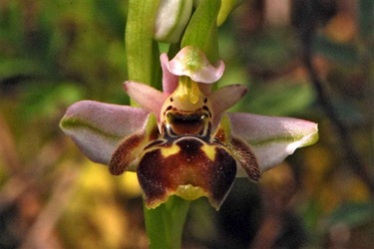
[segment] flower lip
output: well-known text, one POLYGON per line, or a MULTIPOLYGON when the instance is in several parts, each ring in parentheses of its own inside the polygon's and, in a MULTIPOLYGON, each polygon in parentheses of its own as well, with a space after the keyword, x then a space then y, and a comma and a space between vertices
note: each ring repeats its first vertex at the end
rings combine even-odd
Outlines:
POLYGON ((153 208, 166 201, 169 196, 174 194, 191 199, 195 199, 201 196, 206 196, 214 207, 218 209, 227 195, 234 181, 236 173, 236 163, 234 159, 225 147, 215 142, 211 143, 194 136, 184 136, 174 140, 170 141, 150 147, 146 150, 139 162, 137 170, 139 181, 145 193, 147 206, 153 208))

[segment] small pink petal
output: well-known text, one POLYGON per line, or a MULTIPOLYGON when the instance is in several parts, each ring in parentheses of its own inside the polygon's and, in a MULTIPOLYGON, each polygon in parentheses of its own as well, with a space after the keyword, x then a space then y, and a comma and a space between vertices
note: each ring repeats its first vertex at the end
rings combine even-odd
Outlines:
POLYGON ((277 165, 283 161, 287 156, 293 154, 296 149, 315 143, 318 139, 318 129, 317 124, 309 121, 293 118, 264 116, 252 114, 240 113, 228 113, 231 123, 233 135, 247 142, 251 147, 258 161, 261 172, 277 165))
POLYGON ((211 94, 212 90, 212 85, 210 84, 199 83, 198 86, 199 84, 199 88, 202 93, 207 96, 211 94))
POLYGON ((126 81, 123 85, 125 90, 129 96, 137 102, 140 106, 148 111, 152 112, 158 117, 159 117, 160 111, 162 106, 166 99, 169 94, 164 93, 157 90, 156 89, 144 84, 131 81, 126 81))
POLYGON ((172 74, 168 69, 167 64, 169 63, 169 59, 166 53, 162 53, 164 54, 161 54, 160 58, 162 70, 162 74, 163 92, 166 93, 172 93, 177 88, 178 84, 178 76, 172 74))
POLYGON ((142 109, 133 107, 109 104, 86 100, 78 102, 69 107, 65 115, 61 121, 60 125, 63 131, 72 138, 83 153, 91 160, 99 163, 108 164, 113 153, 119 143, 124 137, 137 131, 142 128, 148 114, 148 112, 142 109))
POLYGON ((213 108, 214 115, 218 118, 220 117, 220 114, 234 105, 244 96, 247 91, 247 87, 243 85, 237 84, 233 85, 229 85, 221 88, 213 92, 209 97, 211 101, 213 108))

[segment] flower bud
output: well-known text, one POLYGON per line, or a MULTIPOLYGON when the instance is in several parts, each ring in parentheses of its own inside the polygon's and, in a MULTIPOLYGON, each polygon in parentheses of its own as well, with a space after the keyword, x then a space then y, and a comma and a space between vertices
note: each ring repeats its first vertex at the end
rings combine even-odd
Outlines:
POLYGON ((182 34, 190 18, 192 10, 193 4, 193 0, 161 0, 160 4, 156 18, 155 27, 155 39, 162 42, 175 43, 179 41, 182 34))

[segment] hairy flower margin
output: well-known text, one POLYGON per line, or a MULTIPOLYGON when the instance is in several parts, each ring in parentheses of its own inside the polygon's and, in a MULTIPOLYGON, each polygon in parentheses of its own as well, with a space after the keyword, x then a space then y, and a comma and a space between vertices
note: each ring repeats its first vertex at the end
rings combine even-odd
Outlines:
POLYGON ((70 136, 85 155, 94 162, 109 165, 109 171, 116 176, 127 170, 136 171, 139 182, 143 190, 147 207, 153 208, 166 201, 170 195, 177 195, 188 200, 193 200, 205 195, 213 207, 219 208, 230 190, 236 176, 248 176, 250 180, 258 181, 261 172, 277 165, 298 148, 313 144, 318 140, 318 129, 315 123, 293 118, 264 116, 245 113, 226 113, 225 111, 239 101, 248 89, 242 85, 230 85, 211 92, 210 84, 217 82, 222 76, 225 64, 220 60, 213 66, 198 48, 191 46, 184 47, 171 61, 165 53, 160 56, 163 73, 163 93, 147 85, 131 81, 124 82, 124 88, 129 96, 139 104, 141 108, 102 103, 94 101, 80 101, 69 107, 60 124, 63 131, 70 136))

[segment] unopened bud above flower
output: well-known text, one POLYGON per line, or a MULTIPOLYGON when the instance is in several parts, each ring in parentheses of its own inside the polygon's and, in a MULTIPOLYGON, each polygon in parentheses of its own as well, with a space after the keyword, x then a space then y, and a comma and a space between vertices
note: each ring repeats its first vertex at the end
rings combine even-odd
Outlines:
POLYGON ((192 12, 193 0, 161 0, 156 19, 155 26, 155 39, 162 42, 175 43, 179 41, 183 31, 187 24, 192 12))

